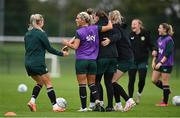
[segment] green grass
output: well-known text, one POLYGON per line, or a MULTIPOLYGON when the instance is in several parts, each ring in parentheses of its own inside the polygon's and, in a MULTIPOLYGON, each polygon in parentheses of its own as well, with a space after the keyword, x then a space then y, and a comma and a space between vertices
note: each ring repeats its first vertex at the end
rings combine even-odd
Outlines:
MULTIPOLYGON (((7 54, 12 58, 8 59, 12 62, 7 62, 6 56, 2 56, 2 52, 0 55, 1 64, 0 71, 0 117, 3 117, 4 113, 10 111, 16 112, 18 117, 180 117, 180 107, 174 106, 171 103, 172 97, 176 95, 180 95, 179 91, 180 89, 179 82, 180 84, 180 79, 176 78, 175 74, 173 73, 170 83, 172 91, 172 93, 169 100, 170 106, 166 107, 155 107, 155 103, 159 102, 162 96, 162 91, 156 87, 151 83, 151 70, 149 70, 148 75, 146 79, 146 85, 142 96, 142 100, 140 104, 134 107, 131 111, 122 113, 123 112, 108 112, 110 113, 105 112, 101 113, 102 112, 89 112, 81 113, 76 111, 80 108, 80 102, 78 90, 78 82, 77 84, 74 68, 74 57, 72 56, 65 58, 60 57, 60 61, 61 77, 52 79, 53 85, 56 92, 57 97, 62 97, 66 99, 68 103, 67 111, 63 113, 53 113, 51 105, 49 100, 47 96, 45 87, 44 86, 37 100, 37 112, 30 112, 26 105, 30 98, 32 89, 35 83, 34 81, 27 76, 23 64, 23 48, 19 46, 18 50, 14 51, 15 47, 14 45, 7 45, 4 49, 5 54, 7 54), (28 91, 25 93, 19 93, 17 90, 17 86, 21 83, 25 83, 28 87, 28 91), (8 69, 6 63, 10 63, 8 69)), ((127 91, 127 85, 128 79, 126 75, 119 81, 127 91)), ((104 96, 105 100, 105 104, 107 104, 106 93, 104 96)), ((135 89, 135 94, 137 90, 137 80, 136 82, 135 89)), ((122 100, 122 101, 124 105, 124 100, 122 100)), ((88 100, 87 104, 89 103, 89 99, 88 100)), ((88 98, 90 97, 88 93, 88 98)), ((88 88, 87 89, 89 93, 88 88)), ((102 83, 103 85, 103 80, 102 83)))
MULTIPOLYGON (((12 74, 8 75, 4 74, 6 75, 1 75, 0 84, 1 82, 0 97, 0 102, 1 100, 0 109, 0 116, 3 116, 4 113, 8 111, 13 111, 17 113, 17 116, 22 117, 29 117, 33 116, 42 117, 57 117, 55 116, 62 117, 121 117, 119 116, 128 117, 132 117, 130 116, 139 117, 152 117, 156 116, 163 117, 176 117, 180 116, 179 111, 180 111, 180 107, 174 106, 171 104, 171 100, 172 96, 177 95, 178 95, 178 90, 180 89, 179 84, 179 80, 171 80, 171 84, 173 93, 171 94, 170 101, 170 106, 165 108, 155 107, 155 103, 156 103, 160 100, 162 92, 154 86, 153 86, 148 77, 146 84, 145 89, 143 93, 142 100, 140 105, 138 105, 130 111, 125 113, 118 112, 108 113, 100 113, 96 112, 96 113, 92 112, 82 113, 77 112, 80 106, 80 100, 78 94, 78 88, 76 80, 74 75, 67 74, 62 76, 61 78, 56 78, 52 80, 56 93, 58 97, 62 97, 66 99, 68 103, 67 111, 63 113, 54 113, 51 111, 51 107, 50 102, 46 94, 46 91, 44 87, 40 94, 40 95, 37 100, 37 103, 38 111, 34 113, 30 112, 26 105, 29 100, 34 82, 28 77, 24 74, 20 75, 12 74), (21 93, 17 92, 17 86, 21 83, 25 83, 28 87, 29 91, 25 93, 21 93)), ((122 81, 123 86, 126 87, 127 81, 127 77, 125 77, 122 81)), ((103 96, 106 97, 106 95, 103 96)), ((107 103, 107 101, 104 102, 107 103)))

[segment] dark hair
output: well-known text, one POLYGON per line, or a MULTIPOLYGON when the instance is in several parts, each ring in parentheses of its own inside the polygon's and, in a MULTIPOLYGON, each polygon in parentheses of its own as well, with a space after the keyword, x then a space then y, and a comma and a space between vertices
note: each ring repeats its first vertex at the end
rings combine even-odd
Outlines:
POLYGON ((104 17, 108 18, 108 16, 106 12, 102 10, 97 10, 96 12, 96 16, 100 17, 104 17))
POLYGON ((95 14, 95 10, 93 8, 89 8, 85 11, 90 15, 95 14))

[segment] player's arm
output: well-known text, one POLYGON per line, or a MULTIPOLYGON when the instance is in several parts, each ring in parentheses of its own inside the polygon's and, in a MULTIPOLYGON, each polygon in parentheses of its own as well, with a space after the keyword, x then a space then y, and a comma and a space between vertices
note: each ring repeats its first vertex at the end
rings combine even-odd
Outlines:
POLYGON ((48 52, 59 56, 67 56, 68 54, 68 53, 64 51, 62 52, 55 49, 51 46, 47 36, 46 33, 43 32, 41 35, 40 39, 42 43, 48 52))
POLYGON ((162 63, 166 63, 165 62, 169 57, 171 54, 172 54, 174 45, 172 40, 170 40, 167 44, 165 48, 164 55, 162 59, 161 59, 159 63, 164 64, 162 63))
POLYGON ((79 46, 80 42, 80 39, 77 38, 76 37, 72 43, 66 40, 63 41, 63 44, 71 48, 76 50, 79 46))
POLYGON ((69 40, 71 41, 65 40, 64 39, 63 44, 71 48, 76 50, 79 46, 80 42, 80 37, 77 32, 74 38, 73 36, 73 39, 69 40))
MULTIPOLYGON (((64 47, 63 46, 61 50, 64 51, 69 51, 69 48, 66 44, 64 47)), ((75 38, 75 35, 73 38, 69 40, 69 43, 73 43, 75 38)))
POLYGON ((110 44, 111 43, 115 43, 119 40, 120 40, 122 36, 121 35, 121 34, 118 30, 113 28, 114 29, 110 30, 109 34, 110 33, 109 39, 108 37, 104 37, 103 39, 105 40, 101 41, 101 45, 104 46, 106 46, 110 44))
POLYGON ((152 68, 155 69, 156 63, 156 58, 158 57, 154 56, 152 60, 152 68))
POLYGON ((99 31, 104 32, 111 30, 113 27, 112 22, 109 20, 108 24, 106 26, 102 26, 101 30, 99 31))

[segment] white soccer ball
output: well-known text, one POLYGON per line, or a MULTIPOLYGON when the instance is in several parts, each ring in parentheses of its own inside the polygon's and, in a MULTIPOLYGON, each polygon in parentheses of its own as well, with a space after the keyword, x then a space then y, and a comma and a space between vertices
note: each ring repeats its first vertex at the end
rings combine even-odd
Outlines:
POLYGON ((172 99, 172 104, 176 106, 180 106, 180 96, 174 96, 172 99))
POLYGON ((17 89, 19 93, 20 92, 22 93, 27 92, 28 88, 25 84, 20 84, 17 89))
POLYGON ((62 108, 66 108, 67 106, 67 102, 64 98, 60 97, 58 98, 56 98, 57 105, 62 108))

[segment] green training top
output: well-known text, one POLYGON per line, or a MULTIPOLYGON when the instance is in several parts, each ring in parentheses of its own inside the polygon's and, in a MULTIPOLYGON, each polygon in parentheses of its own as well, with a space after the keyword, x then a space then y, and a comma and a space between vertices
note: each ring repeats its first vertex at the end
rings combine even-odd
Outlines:
POLYGON ((25 42, 25 65, 34 66, 40 66, 45 65, 45 54, 46 50, 50 53, 60 56, 63 56, 63 53, 62 52, 57 50, 52 47, 51 46, 50 44, 46 33, 41 31, 42 30, 35 29, 33 29, 29 31, 25 34, 24 40, 25 42))

